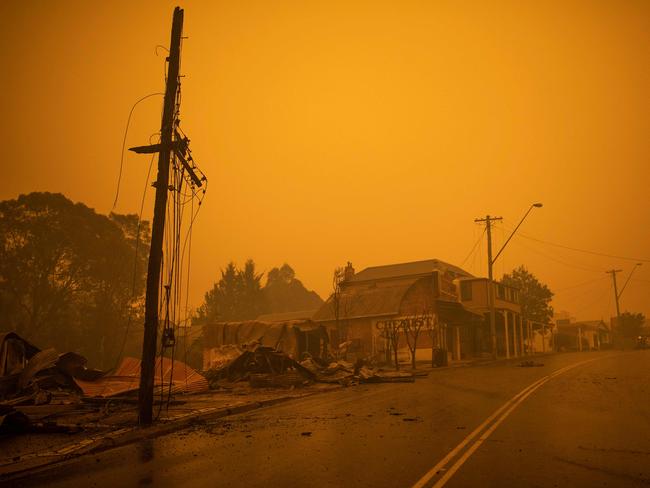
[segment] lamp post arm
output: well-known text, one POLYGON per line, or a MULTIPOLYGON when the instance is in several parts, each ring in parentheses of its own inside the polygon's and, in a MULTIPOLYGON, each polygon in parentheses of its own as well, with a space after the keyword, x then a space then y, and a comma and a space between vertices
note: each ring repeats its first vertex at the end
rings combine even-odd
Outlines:
POLYGON ((620 298, 622 294, 630 280, 634 272, 639 265, 640 264, 638 264, 634 266, 622 288, 618 294, 617 298, 620 298))
POLYGON ((495 262, 507 245, 526 218, 531 211, 534 206, 535 205, 531 205, 527 212, 525 214, 517 225, 501 248, 493 259, 492 264, 495 262))

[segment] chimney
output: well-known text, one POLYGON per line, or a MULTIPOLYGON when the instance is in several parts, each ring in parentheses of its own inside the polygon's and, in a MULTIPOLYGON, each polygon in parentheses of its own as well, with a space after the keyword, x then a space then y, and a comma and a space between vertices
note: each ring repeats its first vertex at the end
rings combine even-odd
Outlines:
POLYGON ((355 271, 353 267, 351 262, 348 261, 346 266, 344 270, 344 281, 348 281, 352 279, 355 275, 355 271))

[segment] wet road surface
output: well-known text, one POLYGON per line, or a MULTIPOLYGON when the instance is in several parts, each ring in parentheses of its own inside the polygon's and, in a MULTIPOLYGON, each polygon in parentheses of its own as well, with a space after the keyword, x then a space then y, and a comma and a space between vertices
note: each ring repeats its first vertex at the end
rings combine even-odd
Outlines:
POLYGON ((476 486, 587 487, 650 486, 650 351, 560 354, 539 359, 545 366, 524 368, 509 364, 438 370, 412 384, 364 385, 302 399, 202 425, 173 434, 86 457, 43 474, 12 483, 16 486, 84 486, 241 487, 412 487, 421 480, 420 486, 457 487, 476 486), (430 471, 451 453, 455 455, 437 470, 430 471))

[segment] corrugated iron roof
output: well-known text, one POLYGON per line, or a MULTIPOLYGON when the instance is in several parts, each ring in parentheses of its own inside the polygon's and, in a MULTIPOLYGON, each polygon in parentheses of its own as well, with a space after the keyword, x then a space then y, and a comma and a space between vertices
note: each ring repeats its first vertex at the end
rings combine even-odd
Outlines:
POLYGON ((425 275, 437 271, 449 271, 461 277, 472 277, 471 274, 459 267, 436 259, 427 260, 370 267, 364 269, 356 274, 347 281, 351 282, 368 281, 392 278, 415 276, 425 275))
MULTIPOLYGON (((207 391, 209 387, 207 380, 195 370, 183 362, 164 357, 156 358, 154 385, 154 389, 167 391, 171 378, 172 386, 172 393, 196 393, 207 391)), ((108 397, 137 390, 139 386, 141 361, 137 358, 127 357, 122 362, 113 375, 101 377, 94 381, 75 380, 86 396, 97 397, 108 397)))
POLYGON ((312 310, 307 310, 287 312, 283 312, 264 314, 257 317, 256 321, 265 322, 281 322, 295 320, 307 320, 311 319, 314 314, 318 309, 310 309, 312 310))
MULTIPOLYGON (((341 293, 339 305, 339 319, 356 319, 370 317, 378 317, 395 316, 404 313, 402 303, 407 293, 413 287, 427 278, 422 278, 419 280, 411 281, 392 286, 380 286, 368 288, 353 288, 348 291, 341 293)), ((482 320, 482 315, 468 310, 459 302, 436 299, 431 303, 432 309, 442 320, 448 323, 460 323, 471 321, 482 320)), ((335 320, 334 303, 330 298, 314 316, 314 321, 329 322, 335 320)), ((433 290, 430 290, 431 298, 433 298, 433 290)))
MULTIPOLYGON (((408 283, 391 286, 380 287, 357 290, 341 293, 339 301, 339 318, 346 319, 395 315, 399 313, 400 304, 405 294, 413 284, 413 281, 408 283)), ((313 320, 318 321, 330 321, 335 320, 335 311, 334 302, 331 298, 318 310, 314 316, 313 320)))
POLYGON ((277 347, 279 341, 286 339, 286 331, 295 327, 301 330, 310 330, 318 327, 312 320, 287 320, 279 322, 268 322, 256 320, 249 321, 229 322, 217 322, 204 325, 203 335, 206 347, 216 347, 227 344, 243 344, 255 341, 259 341, 261 345, 272 347, 277 347))

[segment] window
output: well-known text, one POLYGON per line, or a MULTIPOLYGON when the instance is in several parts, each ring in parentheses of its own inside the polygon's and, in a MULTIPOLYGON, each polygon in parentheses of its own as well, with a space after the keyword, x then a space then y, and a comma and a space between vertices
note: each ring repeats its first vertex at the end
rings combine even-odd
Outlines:
POLYGON ((498 284, 497 287, 497 298, 504 300, 505 300, 505 288, 502 284, 498 284))
POLYGON ((470 281, 461 281, 460 285, 461 291, 461 300, 463 301, 467 301, 472 300, 472 282, 470 281))

